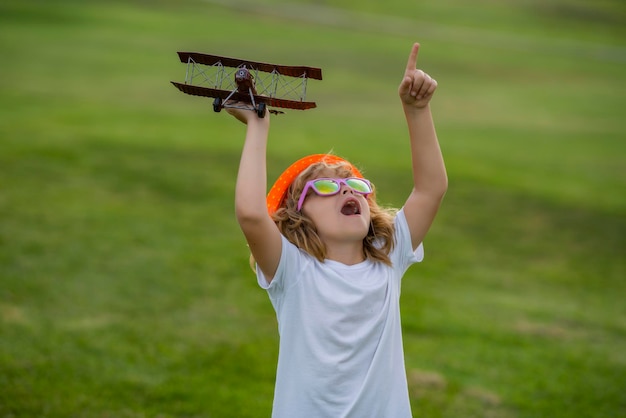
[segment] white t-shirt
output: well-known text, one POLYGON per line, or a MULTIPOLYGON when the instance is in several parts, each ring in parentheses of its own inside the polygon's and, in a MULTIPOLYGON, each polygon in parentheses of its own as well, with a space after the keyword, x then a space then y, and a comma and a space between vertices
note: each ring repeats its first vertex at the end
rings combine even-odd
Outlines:
POLYGON ((423 259, 423 245, 413 252, 407 223, 402 209, 395 218, 395 247, 390 255, 392 266, 367 260, 361 263, 349 266, 332 260, 321 262, 295 246, 283 236, 281 258, 275 275, 269 286, 261 270, 257 268, 258 284, 267 291, 277 315, 280 338, 279 353, 272 418, 404 418, 412 416, 409 401, 402 343, 399 303, 401 278, 410 265, 423 259))

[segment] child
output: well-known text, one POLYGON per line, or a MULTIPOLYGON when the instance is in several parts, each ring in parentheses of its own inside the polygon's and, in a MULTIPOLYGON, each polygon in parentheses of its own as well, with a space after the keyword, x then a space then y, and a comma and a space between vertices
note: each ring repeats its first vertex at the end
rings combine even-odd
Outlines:
POLYGON ((415 44, 410 54, 404 76, 398 89, 409 130, 414 186, 402 209, 396 212, 377 206, 373 185, 349 162, 333 155, 313 155, 299 160, 283 173, 266 197, 266 146, 270 123, 269 114, 260 119, 252 110, 228 109, 230 113, 248 126, 237 179, 235 202, 237 218, 254 257, 259 285, 267 291, 277 315, 280 339, 278 364, 272 416, 276 418, 310 417, 397 418, 411 417, 403 354, 399 304, 401 277, 410 265, 423 259, 422 241, 432 223, 447 188, 447 177, 430 110, 429 103, 437 85, 436 81, 416 67, 419 44, 415 44))

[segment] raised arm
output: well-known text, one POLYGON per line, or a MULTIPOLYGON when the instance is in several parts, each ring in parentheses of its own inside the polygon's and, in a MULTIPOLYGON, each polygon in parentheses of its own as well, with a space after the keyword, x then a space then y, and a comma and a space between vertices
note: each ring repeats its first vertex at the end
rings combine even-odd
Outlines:
POLYGON ((411 50, 403 79, 398 89, 409 131, 412 162, 412 168, 414 187, 404 206, 404 211, 411 234, 412 242, 414 250, 422 242, 435 217, 447 189, 447 175, 430 108, 430 101, 437 87, 437 82, 427 74, 416 68, 419 46, 416 42, 411 50))
POLYGON ((268 214, 265 195, 267 187, 266 172, 266 150, 270 124, 268 114, 263 118, 259 118, 254 111, 236 109, 228 109, 228 112, 247 125, 246 137, 242 152, 236 185, 235 198, 235 207, 237 219, 245 236, 251 252, 261 270, 269 282, 273 278, 279 263, 281 252, 281 238, 277 226, 268 214))

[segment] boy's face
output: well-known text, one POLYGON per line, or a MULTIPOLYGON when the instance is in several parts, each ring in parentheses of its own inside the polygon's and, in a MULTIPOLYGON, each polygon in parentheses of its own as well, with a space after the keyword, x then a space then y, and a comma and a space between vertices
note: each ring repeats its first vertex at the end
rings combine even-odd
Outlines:
POLYGON ((356 192, 346 184, 342 184, 339 193, 329 196, 320 196, 315 193, 310 193, 306 196, 302 208, 302 213, 309 217, 314 223, 321 239, 327 244, 333 241, 362 241, 368 233, 371 218, 369 205, 365 195, 356 192))

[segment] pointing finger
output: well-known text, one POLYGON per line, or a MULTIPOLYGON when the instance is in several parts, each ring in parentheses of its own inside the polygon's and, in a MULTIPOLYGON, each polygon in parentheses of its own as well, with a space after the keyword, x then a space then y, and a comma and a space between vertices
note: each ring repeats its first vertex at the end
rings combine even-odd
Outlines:
POLYGON ((406 70, 411 72, 415 70, 416 69, 417 59, 419 49, 420 45, 419 43, 415 43, 412 48, 411 52, 408 59, 406 70))

